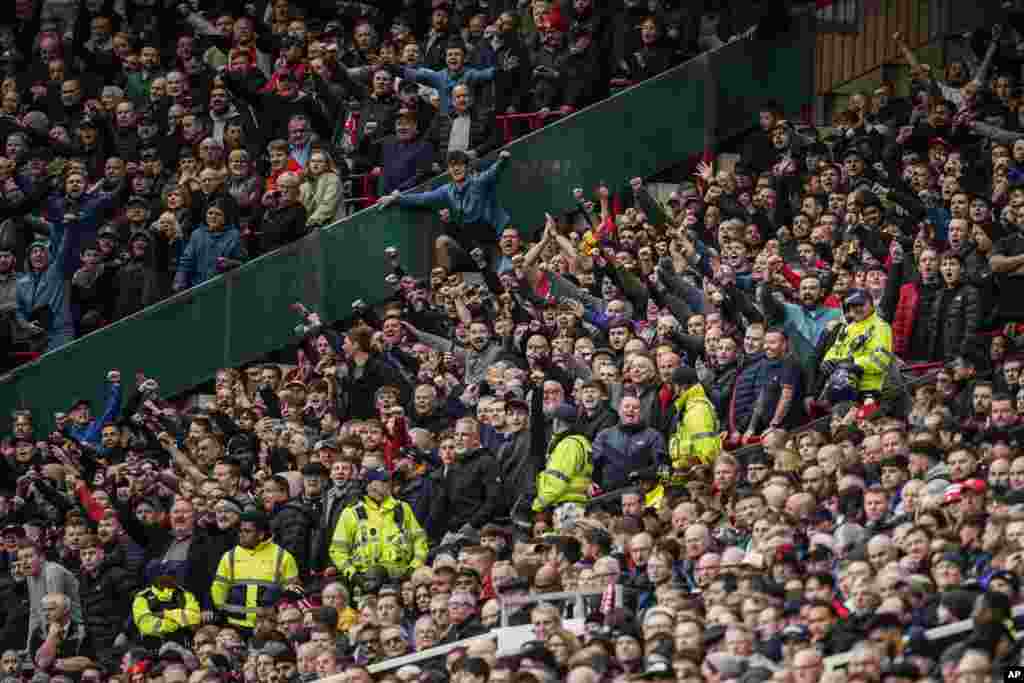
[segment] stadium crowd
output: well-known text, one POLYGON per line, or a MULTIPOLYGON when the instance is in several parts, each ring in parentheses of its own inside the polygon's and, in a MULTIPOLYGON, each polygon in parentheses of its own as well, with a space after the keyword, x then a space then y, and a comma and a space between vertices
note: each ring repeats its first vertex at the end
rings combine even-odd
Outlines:
POLYGON ((3 249, 11 339, 27 333, 46 348, 331 222, 344 177, 366 170, 381 183, 380 211, 435 211, 440 232, 430 273, 406 274, 394 248, 382 256, 394 297, 337 326, 298 302, 296 363, 264 362, 218 371, 211 393, 169 398, 151 377, 108 371, 98 402, 73 396, 48 435, 30 408, 14 413, 0 452, 0 677, 27 683, 291 683, 335 676, 347 683, 593 683, 657 678, 682 683, 989 683, 1022 662, 1016 615, 1024 569, 1024 485, 1021 285, 1024 281, 1024 100, 1016 83, 1020 17, 973 35, 939 78, 895 36, 914 72, 911 97, 898 97, 891 83, 853 97, 828 130, 795 125, 768 102, 734 169, 699 164, 695 177, 659 203, 640 177, 575 193, 575 210, 526 227, 505 211, 497 188, 509 151, 483 169, 473 162, 498 145, 495 112, 570 113, 621 80, 646 77, 745 28, 714 2, 697 12, 627 4, 615 13, 587 0, 569 6, 405 3, 398 14, 361 2, 299 12, 285 1, 247 7, 15 0, 16 23, 4 39, 3 126, 3 249), (493 637, 506 626, 528 626, 530 639, 509 652, 493 637), (444 165, 451 182, 424 194, 408 190, 444 165), (388 661, 455 642, 453 649, 396 667, 388 661), (542 599, 557 592, 585 592, 581 600, 542 599))
POLYGON ((0 10, 0 141, 0 276, 4 280, 0 342, 26 354, 49 350, 324 227, 384 193, 411 188, 441 171, 450 150, 480 158, 517 136, 606 98, 610 91, 657 74, 746 30, 739 1, 699 3, 689 8, 631 3, 614 10, 589 0, 568 3, 448 1, 390 3, 274 1, 13 0, 0 10))

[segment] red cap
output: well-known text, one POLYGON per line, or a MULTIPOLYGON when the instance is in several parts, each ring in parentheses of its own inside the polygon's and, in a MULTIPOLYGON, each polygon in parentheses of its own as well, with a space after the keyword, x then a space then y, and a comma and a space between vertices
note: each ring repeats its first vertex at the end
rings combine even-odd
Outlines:
POLYGON ((939 137, 929 139, 929 147, 940 146, 947 149, 950 145, 945 139, 939 137))
POLYGON ((868 404, 864 404, 859 410, 857 414, 857 420, 863 420, 870 419, 874 413, 878 411, 881 406, 877 403, 870 403, 868 404))

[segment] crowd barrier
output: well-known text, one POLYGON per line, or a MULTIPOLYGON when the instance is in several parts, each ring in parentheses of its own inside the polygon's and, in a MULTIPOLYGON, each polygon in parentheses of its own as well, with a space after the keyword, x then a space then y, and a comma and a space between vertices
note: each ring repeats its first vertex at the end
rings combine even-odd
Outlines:
MULTIPOLYGON (((502 609, 502 626, 492 629, 488 633, 437 646, 421 651, 390 659, 370 665, 368 669, 371 674, 394 670, 409 665, 414 665, 427 660, 446 655, 456 649, 466 647, 474 642, 482 640, 498 640, 498 655, 514 654, 523 638, 523 631, 532 627, 512 627, 507 625, 507 615, 503 604, 502 609)), ((577 604, 578 614, 582 613, 584 598, 603 595, 603 591, 567 591, 569 592, 531 594, 517 600, 520 605, 571 600, 577 604)), ((321 679, 319 683, 341 683, 343 673, 321 679)), ((622 607, 622 586, 617 586, 613 607, 622 607)))

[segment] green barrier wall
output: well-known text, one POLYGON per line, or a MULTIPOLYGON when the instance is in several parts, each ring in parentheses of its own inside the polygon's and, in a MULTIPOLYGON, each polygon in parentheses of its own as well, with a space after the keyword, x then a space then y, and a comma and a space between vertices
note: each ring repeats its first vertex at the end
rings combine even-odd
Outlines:
MULTIPOLYGON (((365 210, 306 239, 83 338, 0 379, 0 410, 5 417, 16 407, 34 411, 39 428, 50 428, 54 411, 65 411, 74 397, 91 399, 97 412, 106 370, 117 367, 128 380, 139 370, 158 380, 165 395, 175 395, 211 378, 219 367, 241 365, 296 340, 292 331, 298 321, 288 306, 298 300, 315 307, 327 321, 348 317, 352 300, 380 301, 386 296, 382 250, 390 244, 399 247, 406 270, 422 273, 428 269, 436 219, 431 212, 394 208, 365 210)), ((573 187, 592 187, 601 180, 618 183, 635 176, 650 176, 757 124, 757 107, 768 98, 778 100, 792 113, 812 100, 814 39, 810 31, 772 43, 743 40, 703 56, 511 144, 512 158, 499 186, 499 196, 518 226, 541 226, 545 211, 569 209, 573 187)))

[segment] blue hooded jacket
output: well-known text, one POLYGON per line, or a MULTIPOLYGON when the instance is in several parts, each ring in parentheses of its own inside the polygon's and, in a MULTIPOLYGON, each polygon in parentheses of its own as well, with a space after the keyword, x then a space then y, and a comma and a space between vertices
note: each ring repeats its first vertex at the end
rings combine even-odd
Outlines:
POLYGON ((245 259, 245 251, 242 245, 239 231, 235 226, 226 227, 222 232, 211 232, 205 223, 194 231, 179 261, 175 282, 175 288, 180 289, 197 285, 218 275, 217 261, 219 257, 240 261, 245 259))
POLYGON ((511 220, 508 214, 498 203, 496 186, 499 176, 506 163, 504 159, 499 158, 495 163, 481 173, 468 175, 461 188, 450 182, 428 192, 403 194, 398 197, 397 203, 402 206, 417 206, 437 209, 448 208, 454 225, 463 225, 478 223, 485 223, 495 228, 495 237, 498 237, 511 220))
POLYGON ((67 231, 63 220, 50 224, 49 261, 45 270, 35 271, 30 267, 16 280, 16 317, 19 323, 27 324, 34 311, 44 306, 48 307, 50 319, 47 350, 52 350, 72 340, 73 336, 69 300, 67 293, 68 285, 65 276, 65 265, 68 248, 66 237, 67 231))

